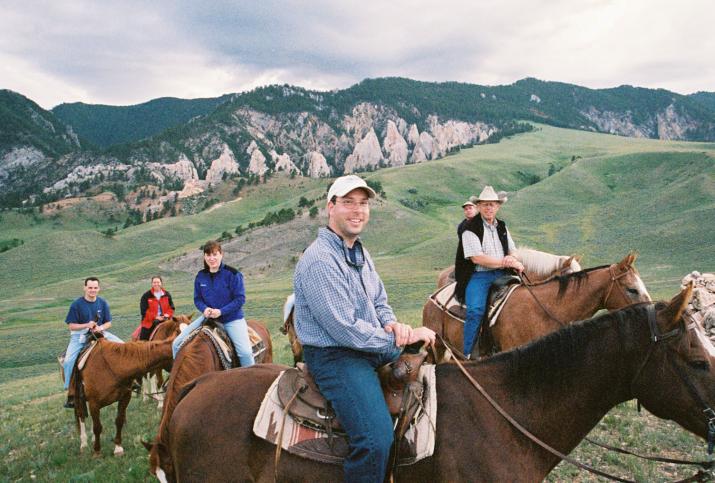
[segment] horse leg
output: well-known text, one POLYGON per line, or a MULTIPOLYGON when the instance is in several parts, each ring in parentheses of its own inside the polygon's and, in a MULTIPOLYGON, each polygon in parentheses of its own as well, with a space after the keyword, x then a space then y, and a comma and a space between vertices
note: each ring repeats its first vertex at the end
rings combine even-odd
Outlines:
POLYGON ((77 420, 78 428, 80 436, 80 452, 81 452, 88 447, 85 419, 85 418, 80 416, 77 420))
POLYGON ((117 415, 115 422, 116 426, 116 434, 114 440, 115 445, 114 456, 121 456, 124 454, 124 450, 122 446, 122 437, 121 435, 123 426, 126 420, 126 411, 131 398, 131 391, 125 391, 120 397, 118 404, 117 415))
POLYGON ((164 395, 161 391, 164 382, 163 377, 163 369, 159 368, 156 372, 155 376, 156 380, 155 398, 158 401, 157 406, 158 410, 163 408, 164 395))
POLYGON ((94 401, 89 401, 89 411, 92 419, 94 439, 93 446, 93 457, 99 457, 101 453, 101 446, 100 439, 102 430, 102 426, 100 416, 100 408, 94 401))

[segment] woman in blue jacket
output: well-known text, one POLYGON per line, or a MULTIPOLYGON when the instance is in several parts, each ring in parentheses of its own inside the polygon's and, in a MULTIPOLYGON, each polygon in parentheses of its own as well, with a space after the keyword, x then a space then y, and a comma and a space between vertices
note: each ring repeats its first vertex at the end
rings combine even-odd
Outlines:
POLYGON ((222 323, 234 347, 242 368, 255 364, 249 337, 247 325, 242 308, 245 302, 245 292, 242 274, 234 268, 222 263, 223 254, 221 244, 216 241, 209 241, 203 246, 204 260, 204 269, 198 272, 194 285, 194 301, 195 305, 202 315, 192 322, 175 340, 173 344, 174 359, 181 343, 186 336, 194 330, 198 328, 205 319, 213 318, 222 323))

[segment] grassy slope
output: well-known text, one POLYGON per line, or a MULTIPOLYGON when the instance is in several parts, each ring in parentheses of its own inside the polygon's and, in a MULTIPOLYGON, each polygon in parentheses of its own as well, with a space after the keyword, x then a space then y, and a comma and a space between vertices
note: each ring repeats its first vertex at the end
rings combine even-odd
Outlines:
MULTIPOLYGON (((388 169, 367 175, 381 182, 388 196, 375 207, 365 239, 386 283, 391 302, 400 318, 418 325, 422 304, 432 289, 437 271, 452 262, 455 245, 455 226, 461 216, 460 203, 487 183, 512 193, 501 214, 509 223, 517 243, 560 253, 582 253, 585 267, 617 261, 632 248, 642 253, 637 265, 653 295, 667 299, 676 292, 680 278, 691 270, 715 271, 712 257, 715 211, 715 145, 640 140, 540 126, 537 131, 494 145, 479 146, 441 160, 398 169, 388 169), (545 179, 530 186, 526 179, 533 174, 545 179), (564 169, 547 178, 551 164, 564 169), (420 209, 407 208, 400 200, 420 209)), ((279 179, 241 193, 242 199, 197 215, 161 220, 123 230, 112 240, 97 233, 105 225, 91 223, 80 211, 66 210, 60 221, 39 223, 26 216, 2 213, 2 239, 21 238, 25 244, 0 255, 2 292, 0 304, 0 392, 7 395, 0 413, 6 444, 0 451, 14 479, 27 476, 33 467, 40 479, 67 478, 93 469, 75 458, 75 443, 59 438, 73 435, 69 415, 60 410, 59 384, 52 361, 67 343, 63 319, 70 300, 80 294, 82 277, 98 273, 113 310, 116 333, 126 337, 137 324, 137 301, 159 264, 196 250, 201 242, 237 225, 260 220, 266 212, 296 206, 300 196, 317 199, 325 192, 327 180, 279 179), (24 445, 48 447, 40 462, 26 461, 16 447, 24 445), (53 437, 37 432, 20 437, 23 423, 52 427, 53 437), (32 408, 20 417, 25 400, 32 408)), ((291 289, 292 262, 277 260, 269 270, 247 271, 248 315, 269 322, 279 361, 288 362, 287 340, 277 332, 282 301, 291 289)), ((138 435, 150 434, 156 418, 144 404, 132 403, 128 419, 138 418, 145 426, 130 426, 127 435, 131 464, 102 461, 99 467, 123 471, 121 479, 139 479, 145 467, 143 450, 138 444, 138 435)), ((180 271, 164 273, 180 311, 191 312, 192 273, 180 271)), ((613 434, 608 422, 619 421, 618 428, 637 426, 630 416, 615 415, 600 424, 613 434)), ((282 228, 274 228, 274 237, 281 237, 282 228)), ((94 478, 108 474, 97 468, 94 478)), ((107 415, 106 428, 114 426, 107 415)))

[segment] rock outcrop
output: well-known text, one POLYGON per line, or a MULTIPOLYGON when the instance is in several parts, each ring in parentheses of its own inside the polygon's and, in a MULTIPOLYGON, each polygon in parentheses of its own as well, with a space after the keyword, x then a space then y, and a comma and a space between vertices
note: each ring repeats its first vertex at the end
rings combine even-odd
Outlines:
POLYGON ((715 274, 711 273, 702 273, 695 271, 682 278, 681 289, 685 287, 688 283, 692 282, 694 286, 692 299, 686 310, 686 315, 697 322, 702 324, 711 339, 715 341, 715 274))
POLYGON ((352 154, 347 157, 344 168, 344 173, 352 173, 356 171, 378 167, 383 159, 381 148, 375 131, 371 128, 362 140, 356 144, 352 154))
POLYGON ((331 175, 331 170, 327 163, 326 158, 319 152, 313 151, 308 154, 308 176, 315 178, 323 177, 327 177, 331 175))
MULTIPOLYGON (((239 166, 231 149, 225 144, 223 144, 221 154, 220 156, 212 161, 210 167, 206 173, 205 180, 212 184, 223 180, 225 174, 234 174, 239 173, 239 166)), ((264 166, 265 168, 265 158, 263 158, 264 166)))
POLYGON ((388 120, 387 125, 387 132, 383 144, 387 160, 390 166, 402 166, 406 164, 408 157, 408 148, 407 143, 400 133, 397 126, 393 120, 388 120))

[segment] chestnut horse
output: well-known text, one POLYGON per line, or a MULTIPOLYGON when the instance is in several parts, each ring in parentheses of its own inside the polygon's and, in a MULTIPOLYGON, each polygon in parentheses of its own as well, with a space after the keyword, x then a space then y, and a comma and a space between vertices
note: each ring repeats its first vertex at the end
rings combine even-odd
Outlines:
MULTIPOLYGON (((592 268, 553 278, 535 285, 517 287, 507 301, 493 326, 483 322, 479 339, 479 354, 486 355, 518 346, 558 329, 566 324, 593 316, 599 309, 615 310, 634 303, 652 300, 634 265, 637 255, 629 254, 620 263, 592 268)), ((439 334, 457 351, 463 348, 463 322, 444 310, 431 296, 423 308, 423 325, 430 328, 439 334)))
MULTIPOLYGON (((164 378, 163 371, 170 372, 172 367, 173 359, 168 359, 165 364, 146 375, 144 379, 147 383, 143 393, 143 400, 146 401, 149 396, 154 396, 158 402, 157 406, 160 410, 163 406, 163 395, 160 391, 164 383, 164 378)), ((191 323, 192 313, 185 315, 176 315, 170 319, 159 323, 150 334, 149 341, 160 341, 176 337, 181 331, 181 324, 189 325, 191 323)))
MULTIPOLYGON (((562 275, 582 270, 580 263, 580 257, 574 256, 566 256, 556 255, 524 247, 519 247, 511 254, 516 258, 524 265, 526 277, 531 283, 537 283, 555 275, 562 275)), ((437 289, 455 281, 454 274, 454 264, 439 272, 437 279, 437 289)))
MULTIPOLYGON (((691 285, 667 303, 643 303, 572 325, 523 347, 484 360, 465 362, 465 369, 505 411, 545 443, 563 454, 569 454, 612 407, 636 397, 645 408, 658 417, 672 420, 696 435, 706 439, 709 419, 703 410, 715 406, 715 348, 696 324, 686 325, 682 317, 693 289, 691 285)), ((276 472, 274 446, 252 434, 253 422, 266 391, 285 366, 268 365, 204 375, 189 387, 177 406, 169 426, 168 451, 175 471, 165 474, 169 481, 273 481, 277 472, 277 481, 341 481, 343 477, 341 465, 323 464, 283 452, 276 472)), ((412 465, 399 467, 398 481, 503 481, 526 482, 541 481, 562 459, 534 443, 513 426, 475 389, 455 364, 443 364, 436 367, 437 395, 436 445, 432 456, 412 465)))
MULTIPOLYGON (((161 470, 157 471, 158 461, 163 455, 165 446, 163 442, 167 440, 168 422, 172 415, 178 399, 187 385, 196 378, 209 372, 222 371, 224 368, 209 337, 204 332, 200 332, 197 336, 184 345, 178 353, 174 361, 165 396, 163 410, 157 437, 153 443, 143 443, 149 452, 150 471, 161 479, 161 470)), ((256 359, 257 364, 272 363, 272 343, 269 331, 262 322, 248 319, 247 324, 258 333, 265 345, 265 350, 256 359)))
POLYGON ((126 419, 126 410, 131 398, 131 385, 134 380, 159 367, 172 358, 171 344, 174 338, 159 342, 139 342, 117 343, 100 338, 88 358, 83 368, 74 375, 75 417, 80 436, 80 451, 87 447, 87 439, 85 423, 88 414, 87 405, 92 419, 94 438, 93 450, 97 457, 100 453, 100 437, 102 430, 99 410, 118 401, 116 428, 114 455, 119 456, 123 454, 122 441, 122 429, 126 419))

